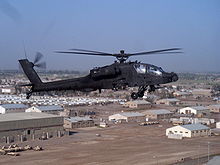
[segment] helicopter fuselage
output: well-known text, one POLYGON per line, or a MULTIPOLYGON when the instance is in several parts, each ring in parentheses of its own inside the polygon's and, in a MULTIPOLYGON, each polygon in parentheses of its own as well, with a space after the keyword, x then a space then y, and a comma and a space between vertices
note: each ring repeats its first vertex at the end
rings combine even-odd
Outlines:
POLYGON ((121 63, 115 62, 114 64, 103 67, 93 68, 88 75, 84 77, 77 78, 57 81, 43 83, 39 84, 35 84, 32 89, 33 92, 47 91, 56 90, 72 90, 91 91, 105 89, 112 89, 116 90, 120 89, 124 89, 127 87, 132 87, 149 86, 163 84, 179 80, 177 74, 173 73, 168 73, 163 71, 162 68, 149 64, 134 62, 121 63))

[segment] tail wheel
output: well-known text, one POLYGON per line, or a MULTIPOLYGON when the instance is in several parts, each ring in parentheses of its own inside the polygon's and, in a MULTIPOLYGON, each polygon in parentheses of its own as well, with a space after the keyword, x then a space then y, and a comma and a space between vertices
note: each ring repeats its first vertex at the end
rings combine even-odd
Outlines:
POLYGON ((31 93, 27 93, 26 95, 26 99, 29 99, 31 97, 31 93))
POLYGON ((138 98, 138 94, 134 92, 131 94, 131 98, 135 100, 138 98))
POLYGON ((32 93, 32 88, 30 91, 26 93, 26 99, 29 99, 31 97, 32 93))

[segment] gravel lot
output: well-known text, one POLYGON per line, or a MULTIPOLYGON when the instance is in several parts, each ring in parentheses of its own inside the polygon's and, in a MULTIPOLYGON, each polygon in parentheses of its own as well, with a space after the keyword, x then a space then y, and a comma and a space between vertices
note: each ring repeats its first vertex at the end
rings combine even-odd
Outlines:
POLYGON ((198 156, 207 156, 208 140, 210 143, 210 153, 213 154, 220 153, 220 137, 204 137, 179 140, 168 139, 165 135, 165 129, 172 125, 165 123, 159 123, 163 126, 158 128, 158 125, 146 126, 140 126, 135 123, 132 124, 124 124, 112 125, 107 128, 95 128, 97 127, 76 129, 73 135, 60 138, 54 138, 43 141, 36 140, 22 143, 21 145, 29 144, 33 146, 38 145, 42 146, 45 150, 41 151, 25 151, 20 153, 21 155, 16 157, 0 155, 0 164, 9 165, 7 164, 20 165, 45 165, 49 164, 58 165, 62 164, 67 165, 126 165, 167 164, 172 164, 183 158, 198 158, 198 156), (95 135, 100 133, 100 137, 95 135))

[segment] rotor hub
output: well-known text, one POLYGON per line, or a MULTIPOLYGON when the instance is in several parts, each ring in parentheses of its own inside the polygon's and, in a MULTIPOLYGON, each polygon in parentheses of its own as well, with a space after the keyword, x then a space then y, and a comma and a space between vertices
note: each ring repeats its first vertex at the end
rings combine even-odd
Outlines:
POLYGON ((120 54, 124 54, 126 52, 124 50, 120 50, 120 54))

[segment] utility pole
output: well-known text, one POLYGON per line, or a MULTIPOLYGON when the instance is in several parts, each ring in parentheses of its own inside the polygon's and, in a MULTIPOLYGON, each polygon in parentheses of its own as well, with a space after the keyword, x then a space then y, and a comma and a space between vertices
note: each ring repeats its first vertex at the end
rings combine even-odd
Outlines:
POLYGON ((156 161, 157 165, 158 165, 158 159, 156 155, 152 157, 155 159, 156 159, 156 161))
POLYGON ((199 142, 198 155, 198 165, 200 165, 200 144, 199 142))
POLYGON ((209 162, 210 150, 210 142, 208 142, 208 160, 209 162))

